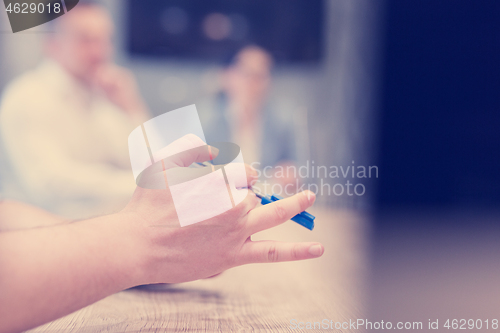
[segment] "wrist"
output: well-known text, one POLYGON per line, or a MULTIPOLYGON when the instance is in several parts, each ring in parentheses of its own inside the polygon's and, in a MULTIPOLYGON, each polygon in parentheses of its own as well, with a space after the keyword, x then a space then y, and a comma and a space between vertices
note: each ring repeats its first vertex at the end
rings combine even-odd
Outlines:
POLYGON ((128 212, 120 212, 113 215, 113 225, 112 229, 115 230, 119 244, 115 253, 120 273, 126 282, 126 288, 149 283, 146 272, 147 270, 148 246, 147 233, 144 229, 144 223, 134 213, 128 212))
POLYGON ((140 224, 129 214, 119 212, 114 214, 104 216, 90 220, 75 223, 74 226, 81 229, 78 233, 83 233, 86 229, 94 234, 90 238, 94 240, 93 251, 91 255, 101 257, 100 263, 101 267, 95 267, 106 273, 109 285, 113 292, 115 292, 135 286, 143 283, 143 253, 145 252, 141 240, 140 224))

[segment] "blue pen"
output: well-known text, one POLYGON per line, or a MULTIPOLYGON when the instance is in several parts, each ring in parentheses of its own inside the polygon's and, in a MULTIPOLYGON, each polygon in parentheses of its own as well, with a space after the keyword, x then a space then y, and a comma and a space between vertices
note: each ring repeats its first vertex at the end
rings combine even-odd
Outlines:
MULTIPOLYGON (((314 226, 314 222, 315 216, 305 211, 304 211, 291 218, 291 220, 301 225, 310 230, 313 230, 314 226)), ((260 200, 261 198, 261 204, 264 205, 283 199, 284 198, 276 194, 270 195, 263 195, 259 190, 255 188, 250 188, 260 200)))
MULTIPOLYGON (((311 214, 305 211, 304 211, 291 218, 291 220, 297 223, 310 230, 313 230, 315 217, 311 214)), ((283 199, 281 196, 275 194, 271 195, 265 195, 261 193, 257 188, 250 188, 259 199, 261 199, 261 204, 264 205, 283 199)), ((195 163, 195 165, 205 167, 209 167, 214 166, 206 161, 201 163, 195 163)))

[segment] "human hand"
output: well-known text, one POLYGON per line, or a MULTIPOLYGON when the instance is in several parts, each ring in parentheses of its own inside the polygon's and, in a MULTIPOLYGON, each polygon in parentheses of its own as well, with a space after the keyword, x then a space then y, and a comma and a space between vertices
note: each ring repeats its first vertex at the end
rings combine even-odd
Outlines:
POLYGON ((126 69, 114 64, 107 64, 98 69, 95 75, 94 82, 97 87, 101 89, 109 100, 130 116, 137 118, 145 122, 147 113, 145 105, 141 97, 134 77, 132 73, 126 69))
MULTIPOLYGON (((311 206, 315 199, 315 195, 309 191, 257 208, 259 201, 251 191, 244 200, 234 208, 207 220, 188 226, 180 227, 171 194, 168 185, 166 189, 153 189, 137 188, 131 201, 121 213, 127 215, 135 224, 137 247, 142 264, 139 270, 141 284, 184 282, 212 276, 232 267, 245 264, 299 260, 320 257, 323 252, 323 246, 318 243, 284 243, 272 241, 252 241, 251 236, 257 232, 277 226, 311 206)), ((208 155, 204 155, 203 150, 195 150, 184 156, 180 164, 186 166, 196 161, 201 162, 209 159, 208 155)), ((256 172, 247 165, 247 183, 251 184, 256 178, 256 172)))

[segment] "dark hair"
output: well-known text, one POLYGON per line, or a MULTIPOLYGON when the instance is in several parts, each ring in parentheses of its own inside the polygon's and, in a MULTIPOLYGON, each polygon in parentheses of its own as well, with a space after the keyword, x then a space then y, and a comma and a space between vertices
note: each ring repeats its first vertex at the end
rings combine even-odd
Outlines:
POLYGON ((227 68, 232 66, 236 64, 238 60, 238 58, 240 54, 243 50, 252 48, 259 49, 268 54, 271 59, 273 58, 272 54, 267 50, 263 47, 257 44, 253 43, 250 43, 236 49, 234 49, 230 52, 228 54, 223 60, 222 63, 223 67, 227 68))

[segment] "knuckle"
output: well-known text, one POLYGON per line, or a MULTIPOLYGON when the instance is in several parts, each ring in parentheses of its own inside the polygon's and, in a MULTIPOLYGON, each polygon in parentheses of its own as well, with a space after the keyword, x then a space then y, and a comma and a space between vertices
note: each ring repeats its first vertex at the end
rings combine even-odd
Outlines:
POLYGON ((300 211, 303 211, 307 209, 308 207, 309 199, 307 194, 299 196, 299 203, 300 211))
POLYGON ((276 245, 272 244, 274 245, 270 245, 267 252, 267 258, 269 262, 276 262, 279 260, 278 253, 276 246, 276 245))
POLYGON ((200 146, 204 146, 205 144, 199 137, 194 134, 190 133, 186 135, 182 138, 186 141, 189 142, 191 148, 194 148, 200 146))
POLYGON ((294 245, 292 248, 291 253, 291 258, 292 260, 296 260, 299 259, 299 247, 298 245, 294 245))
POLYGON ((281 202, 275 202, 274 205, 275 214, 276 218, 280 220, 285 219, 287 215, 286 211, 281 202))

